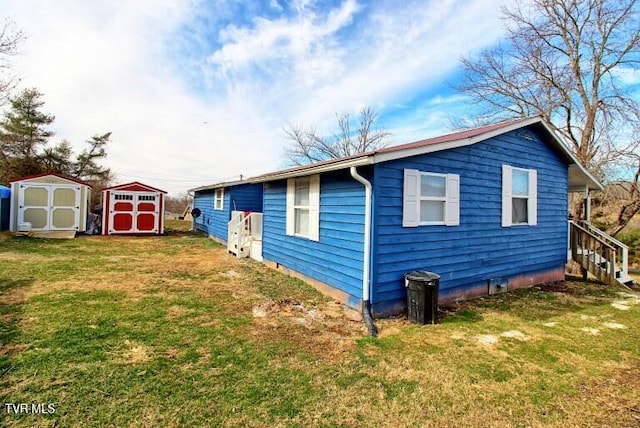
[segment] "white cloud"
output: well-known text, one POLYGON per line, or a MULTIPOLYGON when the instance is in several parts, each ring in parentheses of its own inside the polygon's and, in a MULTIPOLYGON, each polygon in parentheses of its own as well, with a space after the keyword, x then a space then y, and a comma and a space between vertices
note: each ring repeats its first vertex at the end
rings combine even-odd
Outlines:
MULTIPOLYGON (((55 130, 59 138, 68 138, 79 150, 84 140, 99 132, 114 131, 107 161, 123 182, 137 179, 172 192, 236 175, 262 173, 282 166, 283 125, 292 121, 318 125, 318 129, 329 132, 338 111, 354 112, 363 106, 383 107, 386 112, 394 112, 397 104, 410 104, 418 93, 440 85, 459 60, 460 56, 492 43, 500 37, 499 6, 492 0, 463 1, 361 2, 346 0, 331 9, 323 9, 320 2, 297 0, 293 7, 274 0, 264 5, 270 13, 261 13, 261 2, 245 5, 254 14, 248 18, 232 19, 244 3, 220 0, 135 0, 115 2, 106 0, 20 0, 0 0, 0 8, 28 37, 15 61, 25 86, 35 86, 45 94, 46 110, 56 115, 55 130)), ((391 123, 402 139, 423 137, 424 126, 440 123, 441 117, 434 109, 424 107, 404 110, 404 115, 391 123)))
POLYGON ((611 72, 625 85, 636 85, 640 84, 640 69, 635 69, 628 67, 618 67, 611 72))

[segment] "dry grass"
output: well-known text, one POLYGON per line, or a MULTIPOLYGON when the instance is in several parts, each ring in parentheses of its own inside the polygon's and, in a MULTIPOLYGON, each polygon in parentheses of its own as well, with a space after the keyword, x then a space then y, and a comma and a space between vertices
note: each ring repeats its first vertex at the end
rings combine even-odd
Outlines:
POLYGON ((640 426, 640 327, 640 300, 636 294, 617 294, 598 285, 573 281, 471 302, 445 309, 441 325, 415 327, 402 318, 379 320, 380 338, 369 339, 361 322, 353 320, 343 308, 317 294, 312 288, 252 261, 236 259, 206 238, 175 232, 166 237, 84 237, 68 243, 0 238, 0 317, 3 326, 0 359, 0 387, 7 402, 57 402, 59 411, 53 416, 21 416, 2 414, 6 426, 212 426, 508 426, 640 426))

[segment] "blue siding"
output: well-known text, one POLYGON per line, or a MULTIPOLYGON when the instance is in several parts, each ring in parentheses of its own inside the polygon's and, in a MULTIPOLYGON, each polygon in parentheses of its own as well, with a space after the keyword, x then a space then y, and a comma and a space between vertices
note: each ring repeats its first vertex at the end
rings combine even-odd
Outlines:
POLYGON ((485 283, 491 278, 508 277, 547 271, 563 267, 566 261, 567 213, 567 166, 549 146, 540 140, 531 141, 517 137, 517 132, 511 132, 474 145, 377 164, 374 170, 374 217, 373 280, 372 301, 376 310, 384 312, 385 308, 397 307, 405 298, 403 274, 416 269, 433 271, 441 275, 441 296, 485 283), (403 169, 407 168, 429 172, 460 174, 460 226, 424 226, 409 228, 402 228, 403 169), (508 228, 501 227, 502 164, 525 168, 536 169, 538 173, 538 226, 515 226, 508 228))
POLYGON ((318 242, 286 235, 286 180, 266 183, 264 190, 263 259, 277 263, 350 294, 349 302, 355 306, 362 298, 362 283, 364 212, 364 186, 352 179, 346 170, 338 173, 322 174, 320 181, 320 237, 318 242))
POLYGON ((225 242, 227 241, 227 224, 231 217, 232 210, 262 212, 262 184, 243 184, 239 185, 226 187, 224 190, 223 210, 214 210, 214 200, 215 190, 196 191, 194 197, 194 208, 199 208, 203 214, 195 220, 195 229, 217 238, 225 242))
POLYGON ((225 188, 225 210, 229 210, 229 216, 232 210, 259 212, 262 212, 263 190, 263 184, 246 184, 225 188))

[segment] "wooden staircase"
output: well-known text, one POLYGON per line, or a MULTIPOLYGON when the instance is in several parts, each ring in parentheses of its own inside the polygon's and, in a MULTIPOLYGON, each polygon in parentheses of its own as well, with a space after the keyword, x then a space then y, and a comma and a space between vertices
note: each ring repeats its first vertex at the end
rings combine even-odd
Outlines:
POLYGON ((603 232, 587 222, 576 222, 570 221, 569 226, 571 258, 580 265, 584 276, 590 273, 603 283, 610 285, 619 285, 628 288, 636 282, 628 275, 628 246, 603 232))

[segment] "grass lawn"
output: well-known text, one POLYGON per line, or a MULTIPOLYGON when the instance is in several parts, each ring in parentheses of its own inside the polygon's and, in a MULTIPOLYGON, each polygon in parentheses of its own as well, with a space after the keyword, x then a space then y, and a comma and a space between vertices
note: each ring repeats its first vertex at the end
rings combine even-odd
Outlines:
POLYGON ((304 283, 284 276, 250 260, 235 260, 225 249, 204 237, 176 231, 178 223, 168 225, 175 230, 165 237, 80 237, 74 240, 41 240, 0 235, 0 390, 2 394, 1 426, 188 426, 467 426, 471 427, 540 426, 640 426, 640 295, 591 283, 570 282, 476 300, 447 310, 439 326, 415 326, 402 319, 379 320, 380 338, 368 338, 362 324, 304 283), (54 404, 54 414, 17 414, 5 403, 54 404))

